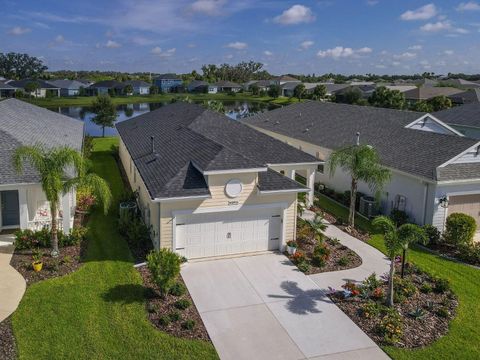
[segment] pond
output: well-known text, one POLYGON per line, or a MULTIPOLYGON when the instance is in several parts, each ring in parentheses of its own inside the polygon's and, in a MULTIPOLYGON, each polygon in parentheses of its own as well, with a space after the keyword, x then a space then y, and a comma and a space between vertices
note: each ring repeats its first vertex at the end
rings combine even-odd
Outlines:
MULTIPOLYGON (((261 112, 274 109, 278 107, 278 105, 261 102, 245 101, 222 101, 226 112, 225 114, 231 118, 237 120, 261 112)), ((83 120, 86 123, 85 130, 88 135, 95 136, 102 136, 102 131, 101 127, 93 123, 91 119, 96 115, 86 106, 72 106, 68 107, 49 107, 49 109, 77 119, 83 120)), ((157 109, 169 103, 167 102, 159 102, 157 103, 141 103, 121 105, 117 105, 117 118, 116 122, 120 122, 134 117, 157 109)), ((116 128, 105 128, 105 136, 112 136, 117 135, 116 128)))

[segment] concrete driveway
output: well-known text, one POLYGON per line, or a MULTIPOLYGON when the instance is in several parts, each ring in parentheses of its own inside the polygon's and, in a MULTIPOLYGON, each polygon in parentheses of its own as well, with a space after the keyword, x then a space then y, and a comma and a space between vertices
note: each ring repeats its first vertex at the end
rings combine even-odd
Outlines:
POLYGON ((189 263, 182 268, 182 275, 210 336, 221 358, 238 360, 269 359, 389 359, 378 346, 339 309, 312 280, 299 271, 283 254, 266 254, 254 256, 189 263))

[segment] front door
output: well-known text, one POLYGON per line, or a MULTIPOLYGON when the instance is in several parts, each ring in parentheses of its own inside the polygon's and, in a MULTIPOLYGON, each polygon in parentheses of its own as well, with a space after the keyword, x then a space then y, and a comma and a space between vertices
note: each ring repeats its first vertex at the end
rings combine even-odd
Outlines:
POLYGON ((17 226, 20 224, 19 205, 19 199, 17 189, 12 191, 1 191, 1 205, 2 225, 3 227, 8 226, 17 226))

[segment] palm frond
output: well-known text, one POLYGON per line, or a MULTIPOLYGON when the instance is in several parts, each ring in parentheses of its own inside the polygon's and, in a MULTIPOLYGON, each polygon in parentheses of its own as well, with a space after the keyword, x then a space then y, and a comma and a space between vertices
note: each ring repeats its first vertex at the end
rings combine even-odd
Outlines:
POLYGON ((22 146, 16 149, 13 155, 12 161, 15 169, 19 174, 23 173, 23 169, 26 161, 30 162, 35 169, 41 174, 45 172, 46 168, 45 159, 45 151, 43 147, 39 145, 34 145, 32 146, 22 146))

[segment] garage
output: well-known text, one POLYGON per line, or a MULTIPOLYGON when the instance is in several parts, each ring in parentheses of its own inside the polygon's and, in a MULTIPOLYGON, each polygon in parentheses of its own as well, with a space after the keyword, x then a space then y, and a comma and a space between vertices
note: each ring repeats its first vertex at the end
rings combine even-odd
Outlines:
POLYGON ((279 249, 282 235, 282 209, 254 209, 234 211, 219 213, 206 213, 182 215, 176 216, 174 245, 177 252, 189 259, 248 253, 279 249))
POLYGON ((449 200, 448 211, 449 214, 456 213, 463 213, 467 214, 471 216, 476 220, 477 224, 477 229, 480 229, 480 194, 471 194, 469 195, 463 195, 449 196, 449 200))

